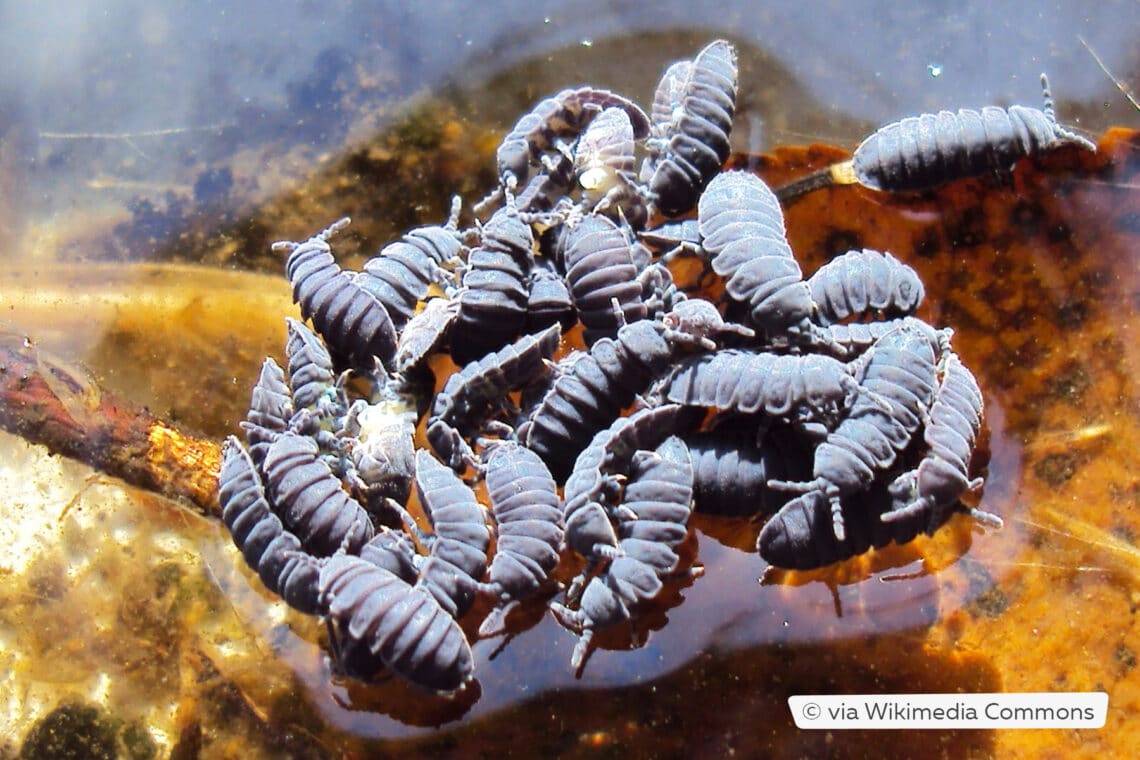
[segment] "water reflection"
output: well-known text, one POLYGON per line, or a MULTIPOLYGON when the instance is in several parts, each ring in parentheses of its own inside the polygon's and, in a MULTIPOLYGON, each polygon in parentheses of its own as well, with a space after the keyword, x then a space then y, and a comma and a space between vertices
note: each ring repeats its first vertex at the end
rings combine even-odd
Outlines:
MULTIPOLYGON (((589 691, 551 691, 519 703, 516 708, 412 740, 360 745, 413 757, 429 757, 441 751, 532 752, 552 756, 581 756, 601 751, 639 757, 675 756, 720 757, 735 753, 745 757, 864 756, 872 748, 877 757, 902 757, 913 751, 914 736, 903 732, 853 732, 839 741, 823 732, 800 732, 785 719, 788 695, 815 693, 993 691, 1002 689, 1001 677, 983 654, 942 652, 927 647, 921 635, 902 633, 877 637, 870 646, 863 643, 792 647, 778 645, 699 654, 687 667, 645 681, 589 691)), ((992 731, 953 731, 940 733, 939 752, 951 758, 992 754, 994 744, 992 731)))

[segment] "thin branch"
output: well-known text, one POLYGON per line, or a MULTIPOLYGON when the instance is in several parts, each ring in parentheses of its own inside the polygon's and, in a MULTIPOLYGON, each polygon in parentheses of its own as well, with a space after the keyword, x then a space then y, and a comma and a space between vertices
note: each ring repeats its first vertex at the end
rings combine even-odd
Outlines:
POLYGON ((1092 56, 1100 68, 1110 79, 1116 87, 1135 108, 1140 112, 1140 104, 1132 94, 1130 89, 1123 82, 1113 75, 1098 55, 1082 36, 1078 35, 1078 39, 1085 48, 1092 56))
POLYGON ((183 431, 157 418, 146 409, 97 387, 95 381, 81 370, 41 351, 26 339, 8 333, 0 336, 0 427, 46 448, 52 453, 75 459, 139 488, 191 504, 199 513, 218 516, 216 475, 220 462, 220 445, 215 441, 183 431))

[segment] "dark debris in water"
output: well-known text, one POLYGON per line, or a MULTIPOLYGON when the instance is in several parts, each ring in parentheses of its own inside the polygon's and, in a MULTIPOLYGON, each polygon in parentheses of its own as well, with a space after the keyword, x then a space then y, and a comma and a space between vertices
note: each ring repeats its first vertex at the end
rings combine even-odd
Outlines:
POLYGON ((25 738, 19 753, 20 760, 136 760, 150 760, 157 755, 157 747, 149 734, 138 725, 123 725, 99 707, 79 701, 68 701, 59 705, 36 724, 25 738))
POLYGON ((1058 453, 1047 455, 1034 464, 1033 471, 1036 477, 1052 487, 1060 487, 1071 479, 1076 473, 1079 467, 1080 459, 1076 453, 1058 453))

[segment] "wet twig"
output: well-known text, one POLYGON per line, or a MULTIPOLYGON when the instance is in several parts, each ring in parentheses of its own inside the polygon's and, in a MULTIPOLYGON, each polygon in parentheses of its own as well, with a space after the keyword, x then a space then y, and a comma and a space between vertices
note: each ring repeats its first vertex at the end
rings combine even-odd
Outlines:
POLYGON ((0 342, 0 427, 33 443, 45 446, 51 453, 75 459, 131 485, 191 505, 202 514, 218 516, 216 475, 220 461, 220 445, 215 441, 177 429, 134 403, 98 388, 94 380, 83 371, 41 351, 27 340, 8 334, 0 342))

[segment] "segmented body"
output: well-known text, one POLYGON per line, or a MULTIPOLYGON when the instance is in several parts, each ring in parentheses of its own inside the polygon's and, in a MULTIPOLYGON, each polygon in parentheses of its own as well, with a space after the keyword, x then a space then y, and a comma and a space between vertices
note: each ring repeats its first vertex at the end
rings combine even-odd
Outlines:
POLYGON ((634 263, 630 240, 623 229, 607 217, 591 214, 563 234, 561 249, 567 281, 579 319, 585 328, 583 338, 589 346, 604 337, 613 338, 622 324, 646 319, 648 310, 642 298, 642 286, 637 280, 639 269, 634 263), (615 298, 622 314, 617 314, 612 304, 615 298))
POLYGON ((613 421, 621 409, 626 406, 683 350, 715 350, 716 344, 711 338, 725 333, 752 336, 749 329, 724 322, 715 307, 706 300, 674 300, 672 310, 653 323, 646 320, 621 327, 616 341, 601 339, 587 352, 578 352, 565 358, 554 382, 518 430, 518 440, 540 453, 559 481, 565 478, 573 458, 593 433, 613 421))
POLYGON ((810 477, 810 453, 791 436, 768 436, 757 446, 757 431, 747 426, 725 425, 733 430, 717 430, 685 437, 693 462, 695 504, 700 513, 735 517, 772 515, 792 498, 788 493, 768 488, 768 480, 796 481, 810 477))
POLYGON ((428 547, 428 556, 421 566, 417 587, 426 588, 443 608, 454 617, 462 617, 473 601, 477 582, 481 580, 486 569, 490 535, 484 511, 471 489, 449 468, 438 462, 424 449, 417 451, 415 484, 421 506, 432 528, 432 534, 424 534, 410 521, 406 526, 428 547))
POLYGON ((306 551, 318 556, 329 556, 341 549, 354 554, 373 537, 373 527, 367 512, 345 492, 339 479, 319 456, 317 444, 310 438, 286 431, 269 448, 263 465, 268 496, 286 527, 299 538, 306 551))
POLYGON ((374 295, 385 307, 398 331, 415 315, 418 304, 426 298, 432 284, 438 284, 447 289, 455 285, 451 269, 464 258, 466 251, 452 223, 446 226, 430 226, 413 229, 401 238, 384 246, 377 255, 366 262, 356 279, 360 287, 374 295))
POLYGON ((459 302, 455 299, 434 298, 427 301, 423 309, 409 320, 400 334, 395 361, 396 370, 403 378, 409 378, 425 371, 427 359, 441 348, 446 341, 453 323, 458 316, 459 302))
POLYGON ((881 548, 892 542, 900 545, 911 541, 925 528, 925 515, 907 515, 894 522, 884 524, 879 517, 890 507, 891 499, 882 482, 876 482, 866 491, 846 498, 842 506, 842 517, 846 530, 842 538, 837 538, 834 531, 834 511, 827 497, 818 491, 807 492, 789 501, 765 524, 757 539, 757 549, 763 559, 775 567, 804 570, 819 568, 862 554, 872 548, 881 548))
POLYGON ((345 410, 342 395, 338 393, 332 358, 325 345, 317 335, 302 323, 287 317, 287 338, 286 349, 289 378, 294 406, 298 409, 309 409, 323 415, 343 414, 345 410))
MULTIPOLYGON (((697 219, 698 241, 706 256, 711 258, 717 256, 731 243, 738 240, 773 240, 775 246, 786 245, 786 234, 783 213, 775 196, 765 183, 753 173, 737 170, 720 172, 710 182, 697 202, 697 219)), ((720 276, 729 276, 743 262, 732 259, 733 265, 723 259, 715 270, 720 276)), ((681 226, 686 238, 691 238, 692 231, 681 226)), ((780 250, 783 255, 791 256, 790 246, 787 251, 780 250)))
MULTIPOLYGON (((506 442, 493 447, 487 459, 485 481, 497 532, 495 553, 488 570, 486 589, 497 597, 499 605, 508 608, 517 602, 530 596, 546 583, 559 561, 559 550, 563 540, 563 517, 556 483, 542 460, 533 452, 513 442, 506 442)), ((486 636, 487 630, 495 628, 503 612, 480 630, 486 636)))
MULTIPOLYGON (((724 40, 717 40, 704 48, 694 59, 669 122, 667 137, 659 153, 651 157, 652 171, 648 179, 649 191, 655 208, 667 216, 675 216, 691 209, 700 193, 729 156, 729 139, 735 107, 737 84, 736 48, 724 40)), ((676 88, 671 84, 666 86, 668 100, 674 100, 676 88)))
POLYGON ((259 377, 252 390, 250 407, 247 413, 247 419, 240 424, 245 433, 253 461, 260 466, 271 443, 287 429, 294 412, 291 390, 286 383, 284 371, 271 357, 267 357, 263 363, 259 377))
POLYGON ((856 322, 827 325, 818 329, 818 333, 820 345, 841 358, 851 358, 862 354, 879 339, 899 328, 904 322, 906 318, 867 322, 856 322))
POLYGON ((464 439, 472 438, 492 414, 508 402, 507 394, 535 381, 547 371, 547 363, 560 345, 561 325, 555 324, 538 334, 524 336, 517 341, 468 365, 451 375, 435 399, 427 430, 429 443, 439 456, 453 468, 460 470, 471 460, 471 451, 464 439))
POLYGON ((404 532, 381 526, 376 532, 372 540, 363 546, 359 554, 360 558, 384 569, 410 584, 415 583, 418 577, 421 558, 410 538, 404 532))
POLYGON ((670 435, 655 451, 639 450, 632 457, 628 479, 622 495, 621 513, 617 518, 617 533, 622 542, 640 541, 646 544, 640 555, 660 576, 676 570, 679 560, 675 550, 687 535, 687 527, 692 508, 694 488, 694 470, 688 447, 680 437, 670 435))
POLYGON ((656 86, 650 113, 651 127, 650 132, 652 137, 658 140, 666 140, 674 127, 674 120, 681 115, 680 111, 685 93, 686 86, 692 75, 693 60, 680 60, 668 66, 656 86))
POLYGON ((257 572, 264 585, 294 608, 306 614, 317 614, 322 610, 318 601, 318 580, 320 568, 318 561, 303 551, 299 539, 284 528, 279 518, 271 511, 254 462, 234 437, 229 436, 223 445, 221 466, 218 479, 218 496, 222 519, 249 567, 257 572))
POLYGON ((390 367, 395 353, 397 338, 395 326, 383 305, 370 293, 362 289, 352 276, 337 265, 328 243, 328 237, 347 226, 348 220, 344 219, 302 243, 283 242, 274 244, 274 250, 287 250, 286 273, 293 286, 293 298, 300 306, 303 317, 310 320, 333 354, 342 361, 365 370, 372 370, 374 357, 390 367))
POLYGON ((726 294, 747 309, 751 323, 772 337, 793 334, 813 334, 818 329, 810 323, 813 307, 811 293, 788 242, 782 211, 775 196, 767 185, 756 176, 745 172, 731 171, 719 174, 710 184, 698 208, 698 218, 703 250, 711 256, 711 267, 716 274, 725 279, 726 294))
POLYGON ((407 502, 415 472, 414 445, 416 414, 396 400, 382 398, 372 405, 358 400, 350 409, 344 427, 346 441, 343 445, 352 463, 353 483, 368 512, 382 523, 395 523, 395 516, 388 504, 389 498, 402 505, 407 502))
POLYGON ((890 319, 912 315, 924 298, 924 288, 916 272, 889 253, 865 249, 849 251, 833 259, 814 273, 807 283, 816 307, 816 320, 824 325, 840 322, 852 317, 859 318, 872 316, 878 319, 890 319))
POLYGON ((334 649, 342 666, 352 675, 367 677, 383 666, 421 688, 443 692, 457 691, 472 679, 473 658, 465 636, 456 622, 424 587, 410 585, 392 573, 361 558, 340 554, 325 561, 320 573, 320 602, 334 631, 334 649))
POLYGON ((570 329, 577 321, 572 297, 568 286, 562 276, 544 259, 542 263, 537 262, 531 271, 528 280, 527 316, 524 325, 524 332, 530 333, 542 330, 556 323, 561 325, 563 331, 570 329))
MULTIPOLYGON (((693 471, 687 447, 678 436, 668 436, 654 451, 639 449, 628 455, 629 480, 624 490, 621 515, 617 518, 618 532, 621 537, 613 558, 599 574, 585 581, 586 574, 579 576, 566 598, 571 598, 581 582, 586 583, 577 611, 555 602, 551 609, 565 625, 580 632, 580 639, 572 655, 571 664, 577 670, 582 664, 594 633, 628 619, 637 605, 655 597, 663 587, 660 578, 677 570, 679 558, 675 550, 687 534, 686 526, 691 510, 693 471)), ((655 426, 636 422, 625 426, 617 437, 625 437, 628 445, 637 445, 657 436, 655 426)), ((674 417, 672 427, 687 413, 677 410, 663 413, 674 417)), ((656 422, 664 419, 659 413, 644 418, 656 422)))
POLYGON ((470 252, 463 280, 464 289, 459 295, 459 313, 451 327, 450 353, 460 367, 505 345, 519 335, 525 322, 528 297, 527 280, 533 261, 533 234, 529 225, 522 221, 513 207, 505 207, 495 213, 484 227, 482 243, 470 252))
POLYGON ((566 89, 541 101, 529 112, 521 118, 504 138, 497 151, 497 159, 500 177, 513 176, 520 186, 528 182, 530 163, 543 152, 555 148, 557 139, 573 139, 582 132, 590 121, 605 108, 614 107, 622 109, 630 119, 636 139, 643 139, 649 132, 649 120, 641 108, 627 99, 610 91, 589 87, 566 89))
POLYGON ((644 320, 621 327, 615 339, 601 338, 564 374, 557 379, 530 419, 519 428, 519 438, 542 457, 558 481, 565 478, 575 457, 596 431, 609 425, 672 361, 676 350, 673 343, 665 337, 666 328, 660 323, 644 320))
MULTIPOLYGON (((882 516, 883 521, 892 522, 914 515, 926 517, 925 531, 931 533, 944 522, 943 513, 959 499, 963 493, 980 489, 985 481, 981 478, 969 479, 969 467, 976 440, 981 428, 983 411, 983 398, 976 380, 954 352, 950 352, 944 359, 943 376, 937 389, 924 432, 924 438, 928 451, 917 467, 897 477, 889 489, 896 507, 882 516)), ((1001 524, 996 517, 989 521, 1001 524)))
POLYGON ((634 178, 635 146, 633 125, 624 110, 617 108, 607 108, 591 122, 579 139, 574 152, 574 166, 585 207, 589 210, 617 215, 620 208, 622 217, 639 227, 643 215, 637 205, 639 198, 631 183, 634 178))
POLYGON ((850 405, 859 391, 859 384, 853 375, 859 368, 820 354, 785 355, 744 350, 724 350, 683 361, 667 378, 659 391, 661 397, 670 402, 747 414, 760 413, 779 418, 789 417, 801 422, 836 419, 840 411, 850 405))
POLYGON ((816 328, 810 322, 812 307, 811 295, 798 264, 791 256, 785 240, 754 240, 733 242, 713 260, 714 271, 731 263, 731 273, 725 285, 727 295, 744 306, 750 323, 771 337, 812 334, 816 328))
POLYGON ((617 555, 618 542, 614 511, 619 506, 622 492, 621 479, 629 474, 632 460, 638 450, 654 449, 670 436, 690 433, 704 414, 699 410, 672 404, 642 409, 626 417, 616 419, 606 428, 597 432, 576 459, 572 472, 565 482, 563 509, 567 545, 591 562, 617 555))
POLYGON ((813 480, 796 484, 772 481, 769 485, 796 491, 821 490, 826 496, 832 508, 836 540, 844 541, 844 529, 840 498, 864 490, 875 480, 876 474, 890 468, 918 429, 933 400, 940 336, 917 320, 909 319, 875 343, 861 383, 864 392, 857 397, 847 416, 815 451, 813 465, 813 480))
MULTIPOLYGON (((427 689, 450 693, 471 680, 472 654, 456 619, 467 614, 480 594, 490 611, 479 627, 481 637, 512 630, 506 617, 522 600, 552 592, 562 549, 583 569, 552 609, 559 621, 582 634, 571 661, 581 667, 595 632, 631 617, 679 571, 693 508, 720 515, 769 517, 756 546, 773 566, 815 568, 940 526, 969 487, 968 466, 981 424, 981 394, 942 334, 911 316, 923 296, 918 275, 888 254, 851 250, 805 280, 792 252, 779 203, 767 186, 749 172, 721 172, 735 108, 737 59, 730 43, 718 41, 666 70, 655 95, 651 120, 624 97, 590 87, 562 91, 522 118, 498 150, 499 185, 475 210, 504 206, 482 226, 458 232, 458 199, 448 224, 411 230, 355 273, 338 268, 327 241, 347 219, 301 243, 279 243, 298 304, 317 330, 289 321, 288 372, 266 361, 244 424, 251 450, 227 440, 218 492, 224 519, 250 566, 289 604, 326 618, 339 669, 365 679, 385 667, 427 689), (666 265, 678 253, 698 254, 707 264, 694 289, 714 275, 724 281, 724 304, 680 291, 666 265), (562 332, 580 323, 588 348, 552 362, 562 332), (447 465, 416 446, 417 422, 429 410, 425 436, 447 465), (430 529, 422 531, 409 511, 412 484, 430 529), (633 180, 634 145, 642 139, 647 157, 633 180), (648 211, 673 218, 644 231, 648 211)), ((912 135, 931 165, 891 169, 901 188, 921 173, 931 180, 979 170, 986 160, 1049 149, 1041 141, 1026 149, 972 136, 958 112, 959 145, 930 147, 930 136, 912 135)), ((1002 113, 1028 133, 1016 107, 1002 113)), ((827 168, 827 183, 854 180, 835 171, 827 168)), ((985 523, 1001 524, 994 516, 967 509, 985 523)), ((1081 138, 1060 131, 1056 145, 1081 138)))
POLYGON ((577 609, 571 609, 557 602, 551 602, 551 610, 563 625, 581 634, 571 657, 571 666, 577 671, 583 664, 595 631, 606 629, 629 619, 634 608, 640 603, 655 598, 664 586, 652 566, 636 558, 632 552, 628 555, 618 556, 610 562, 604 573, 593 577, 586 585, 577 609))
POLYGON ((1096 150, 1091 142, 1058 124, 1046 77, 1043 73, 1041 78, 1045 99, 1044 110, 1016 105, 1009 108, 985 107, 980 110, 965 109, 911 117, 886 125, 864 140, 854 153, 853 166, 856 177, 861 184, 877 190, 894 191, 920 191, 960 178, 1007 171, 1020 159, 1065 145, 1076 145, 1089 150, 1096 150))

